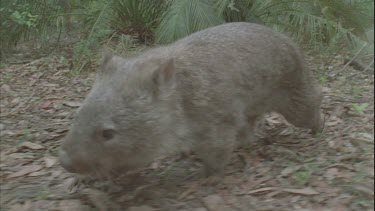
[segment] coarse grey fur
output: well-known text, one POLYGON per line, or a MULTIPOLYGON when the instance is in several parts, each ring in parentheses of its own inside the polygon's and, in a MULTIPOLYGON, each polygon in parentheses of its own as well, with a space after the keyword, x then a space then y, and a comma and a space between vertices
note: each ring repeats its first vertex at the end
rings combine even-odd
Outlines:
POLYGON ((288 121, 296 126, 319 131, 322 127, 320 107, 322 97, 320 88, 311 71, 306 67, 302 53, 287 37, 264 26, 250 23, 228 23, 200 31, 169 45, 152 49, 134 58, 125 59, 107 54, 104 58, 103 64, 91 91, 82 105, 70 130, 62 144, 59 157, 62 165, 69 171, 84 174, 96 173, 103 174, 114 169, 134 169, 149 164, 156 157, 189 149, 194 150, 203 161, 207 175, 222 173, 225 165, 228 161, 238 139, 247 141, 251 138, 255 123, 264 113, 274 111, 283 115, 288 121))

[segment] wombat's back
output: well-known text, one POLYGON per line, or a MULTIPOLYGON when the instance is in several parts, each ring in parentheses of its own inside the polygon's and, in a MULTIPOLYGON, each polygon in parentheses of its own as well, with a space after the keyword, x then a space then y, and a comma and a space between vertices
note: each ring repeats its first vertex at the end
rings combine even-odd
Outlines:
POLYGON ((265 74, 270 75, 280 74, 286 71, 296 71, 292 69, 297 65, 302 65, 303 61, 301 53, 289 38, 266 27, 258 24, 241 22, 229 23, 206 29, 195 33, 174 43, 164 47, 154 49, 140 57, 146 57, 150 55, 154 58, 156 53, 162 57, 173 57, 177 63, 186 66, 197 65, 207 69, 206 71, 223 72, 221 70, 225 68, 233 74, 233 71, 244 73, 242 71, 246 68, 251 75, 258 74, 265 74))
POLYGON ((195 33, 172 44, 164 47, 154 49, 143 55, 142 59, 149 56, 156 57, 174 58, 176 70, 177 85, 181 95, 188 101, 194 99, 197 104, 210 105, 210 109, 228 109, 228 102, 238 99, 245 101, 246 107, 252 107, 251 112, 260 113, 270 110, 275 110, 274 103, 269 100, 277 101, 286 96, 289 87, 299 88, 302 81, 308 81, 311 74, 305 67, 302 54, 289 38, 266 27, 258 24, 239 22, 241 23, 230 23, 214 27, 195 33))

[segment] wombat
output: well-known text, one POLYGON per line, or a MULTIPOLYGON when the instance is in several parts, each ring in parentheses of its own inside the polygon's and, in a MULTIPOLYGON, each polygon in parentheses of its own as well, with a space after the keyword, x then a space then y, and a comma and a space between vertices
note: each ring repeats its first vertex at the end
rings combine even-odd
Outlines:
POLYGON ((322 97, 320 88, 312 73, 306 66, 301 52, 289 38, 264 26, 250 23, 228 23, 197 32, 169 45, 152 49, 136 57, 126 59, 108 54, 104 56, 104 60, 92 89, 79 110, 70 130, 64 140, 59 153, 59 158, 63 167, 69 171, 81 174, 96 174, 103 175, 117 169, 133 170, 151 163, 156 158, 188 149, 194 151, 202 159, 206 176, 222 174, 224 167, 229 160, 238 139, 250 141, 253 133, 255 121, 267 112, 277 112, 283 115, 285 119, 296 126, 319 131, 322 127, 320 108, 322 97))

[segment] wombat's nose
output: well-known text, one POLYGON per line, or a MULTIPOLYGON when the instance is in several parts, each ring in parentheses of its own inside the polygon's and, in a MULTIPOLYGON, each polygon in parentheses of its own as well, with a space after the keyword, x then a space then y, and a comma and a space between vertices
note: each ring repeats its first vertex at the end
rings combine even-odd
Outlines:
POLYGON ((60 148, 59 155, 59 160, 61 164, 63 167, 64 168, 68 171, 74 173, 76 173, 75 168, 74 170, 72 161, 67 154, 65 150, 61 149, 60 148))

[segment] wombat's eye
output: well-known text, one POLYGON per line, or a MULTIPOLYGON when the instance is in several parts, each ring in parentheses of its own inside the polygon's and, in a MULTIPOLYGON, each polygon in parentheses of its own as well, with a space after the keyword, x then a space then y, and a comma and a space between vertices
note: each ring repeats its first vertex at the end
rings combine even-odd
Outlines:
POLYGON ((102 135, 104 139, 109 140, 113 138, 115 134, 115 131, 111 129, 105 129, 104 131, 103 129, 102 135))

